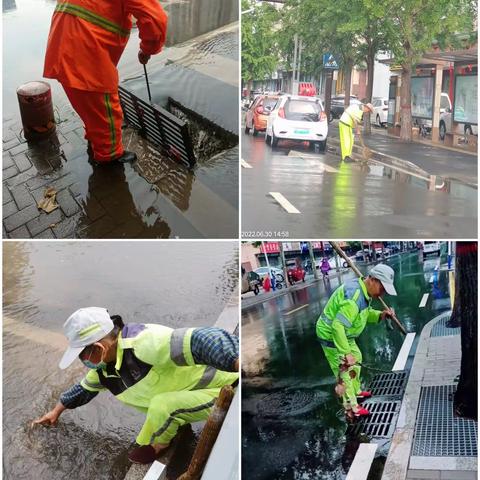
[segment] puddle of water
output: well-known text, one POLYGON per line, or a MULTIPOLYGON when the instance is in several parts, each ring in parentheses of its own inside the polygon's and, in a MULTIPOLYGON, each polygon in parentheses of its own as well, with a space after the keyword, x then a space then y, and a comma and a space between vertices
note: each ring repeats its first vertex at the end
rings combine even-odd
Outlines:
MULTIPOLYGON (((356 453, 359 439, 345 438, 346 424, 341 414, 337 415, 341 407, 333 392, 335 380, 329 368, 315 334, 315 323, 330 295, 338 285, 353 276, 350 271, 343 275, 244 309, 242 313, 242 362, 250 363, 249 355, 256 355, 254 343, 260 346, 263 362, 251 376, 245 376, 242 385, 242 472, 248 472, 248 478, 254 480, 279 479, 283 480, 304 479, 340 480, 344 478, 356 453), (285 317, 284 312, 306 304, 310 306, 285 317)), ((396 272, 395 280, 398 296, 386 299, 409 331, 421 332, 423 326, 439 313, 439 309, 449 309, 448 303, 439 301, 448 299, 448 273, 439 271, 438 283, 429 284, 432 273, 438 265, 438 259, 423 262, 418 252, 391 257, 387 262, 396 272), (429 292, 435 301, 420 310, 418 305, 424 292, 429 292)), ((368 326, 358 341, 365 364, 388 370, 392 367, 404 339, 397 331, 390 332, 381 324, 368 326)), ((381 468, 389 447, 388 441, 379 448, 376 462, 377 480, 381 478, 381 468)), ((363 368, 362 377, 366 385, 377 373, 363 368)), ((410 356, 407 368, 413 362, 410 356)))
POLYGON ((5 245, 3 260, 3 300, 4 304, 3 365, 4 452, 3 471, 5 480, 24 478, 64 479, 73 474, 74 478, 120 479, 128 467, 126 454, 144 420, 144 416, 118 402, 108 394, 100 394, 89 405, 63 414, 58 428, 29 428, 29 422, 53 406, 61 392, 83 376, 85 369, 79 362, 62 372, 57 366, 66 342, 62 333, 63 322, 74 309, 87 305, 106 305, 111 312, 120 313, 127 321, 165 324, 171 327, 213 325, 230 297, 238 279, 238 247, 235 242, 193 243, 141 243, 102 243, 98 242, 36 243, 10 242, 5 245))

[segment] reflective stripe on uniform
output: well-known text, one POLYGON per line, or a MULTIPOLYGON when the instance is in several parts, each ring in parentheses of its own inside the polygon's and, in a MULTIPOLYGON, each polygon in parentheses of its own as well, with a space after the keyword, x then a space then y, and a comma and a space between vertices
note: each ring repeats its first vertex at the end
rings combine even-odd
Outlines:
POLYGON ((212 407, 215 403, 216 399, 214 399, 209 402, 192 408, 184 409, 179 409, 174 411, 170 413, 170 415, 163 425, 154 433, 152 435, 150 443, 154 444, 154 439, 159 436, 163 434, 174 420, 176 415, 187 413, 194 413, 212 407))
POLYGON ((352 323, 342 314, 339 312, 338 314, 337 312, 336 319, 339 320, 346 328, 350 328, 352 327, 352 323))
POLYGON ((83 7, 65 2, 56 5, 55 12, 69 14, 83 19, 84 20, 101 27, 106 30, 120 35, 128 37, 131 33, 129 31, 124 29, 119 25, 83 7))
POLYGON ((336 348, 335 344, 332 342, 321 338, 319 339, 322 346, 329 348, 336 348))
POLYGON ((106 93, 105 96, 105 102, 107 114, 108 121, 110 130, 111 150, 111 155, 112 159, 114 158, 116 146, 116 140, 115 125, 113 117, 111 102, 110 101, 110 97, 108 93, 106 93))
POLYGON ((187 361, 184 354, 184 339, 189 329, 187 328, 181 328, 179 329, 175 329, 172 333, 170 343, 170 358, 176 365, 181 366, 188 366, 187 361))
POLYGON ((211 366, 207 366, 202 376, 198 382, 193 388, 192 390, 197 390, 205 388, 209 385, 215 376, 217 369, 211 366))
POLYGON ((106 388, 100 383, 93 383, 89 382, 85 377, 81 382, 81 386, 86 387, 88 390, 89 388, 97 390, 106 388))
POLYGON ((320 317, 321 320, 326 324, 330 326, 332 325, 332 320, 331 320, 327 317, 322 314, 320 317))

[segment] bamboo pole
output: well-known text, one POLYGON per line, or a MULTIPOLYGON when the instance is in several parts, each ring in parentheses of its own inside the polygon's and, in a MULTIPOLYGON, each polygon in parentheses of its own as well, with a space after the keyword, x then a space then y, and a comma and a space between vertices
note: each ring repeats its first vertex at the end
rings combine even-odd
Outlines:
POLYGON ((199 480, 204 468, 220 431, 234 395, 234 389, 230 386, 224 386, 221 390, 218 398, 211 413, 210 414, 202 431, 196 448, 189 466, 186 472, 180 476, 178 480, 199 480))
MULTIPOLYGON (((352 261, 343 251, 340 247, 337 242, 329 241, 335 251, 344 259, 349 266, 360 279, 363 275, 352 261)), ((397 326, 400 331, 405 335, 408 334, 404 326, 396 316, 397 315, 392 315, 391 317, 394 322, 397 326)), ((389 309, 389 308, 381 297, 378 297, 379 300, 384 308, 385 309, 389 309)))

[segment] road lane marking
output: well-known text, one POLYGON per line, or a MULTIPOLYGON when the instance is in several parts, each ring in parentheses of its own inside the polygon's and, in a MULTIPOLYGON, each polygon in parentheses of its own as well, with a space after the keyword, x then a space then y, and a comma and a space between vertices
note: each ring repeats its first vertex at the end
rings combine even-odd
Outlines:
POLYGON ((243 168, 253 168, 250 164, 245 161, 246 160, 241 159, 241 164, 243 168))
POLYGON ((366 480, 368 476, 378 445, 374 443, 361 443, 358 448, 354 459, 347 475, 346 480, 366 480))
POLYGON ((297 308, 286 313, 284 314, 286 315, 290 315, 309 306, 309 304, 304 304, 306 305, 303 305, 297 308))
POLYGON ((414 333, 408 333, 403 343, 394 365, 392 368, 392 371, 399 371, 404 370, 408 356, 410 351, 416 334, 414 333))
POLYGON ((419 305, 419 308, 421 308, 425 307, 429 296, 429 293, 425 293, 423 296, 419 305))
POLYGON ((295 208, 281 193, 277 192, 270 192, 268 193, 289 213, 294 213, 298 214, 301 212, 295 208))

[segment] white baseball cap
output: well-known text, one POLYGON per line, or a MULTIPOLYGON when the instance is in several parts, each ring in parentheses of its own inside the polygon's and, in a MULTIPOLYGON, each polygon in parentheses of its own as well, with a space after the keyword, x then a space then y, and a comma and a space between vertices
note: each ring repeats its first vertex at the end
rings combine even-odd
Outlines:
POLYGON ((390 266, 383 264, 378 264, 369 271, 369 275, 374 278, 381 282, 386 292, 390 295, 397 295, 394 285, 394 270, 390 266))
POLYGON ((69 341, 69 346, 65 352, 59 364, 59 369, 65 369, 70 365, 85 347, 94 343, 102 339, 114 329, 114 325, 106 308, 94 307, 86 307, 75 311, 66 321, 63 326, 65 335, 69 341))

